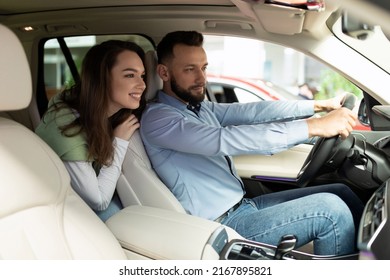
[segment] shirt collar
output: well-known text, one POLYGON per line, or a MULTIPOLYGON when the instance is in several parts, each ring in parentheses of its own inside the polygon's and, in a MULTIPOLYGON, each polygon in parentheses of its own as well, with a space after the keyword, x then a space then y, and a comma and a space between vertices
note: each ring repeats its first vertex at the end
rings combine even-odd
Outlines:
MULTIPOLYGON (((173 97, 167 94, 163 91, 159 91, 158 94, 158 101, 161 103, 169 105, 174 107, 183 111, 188 110, 187 106, 191 106, 184 103, 176 98, 173 97)), ((194 107, 196 107, 200 110, 201 103, 196 106, 191 105, 194 107)))

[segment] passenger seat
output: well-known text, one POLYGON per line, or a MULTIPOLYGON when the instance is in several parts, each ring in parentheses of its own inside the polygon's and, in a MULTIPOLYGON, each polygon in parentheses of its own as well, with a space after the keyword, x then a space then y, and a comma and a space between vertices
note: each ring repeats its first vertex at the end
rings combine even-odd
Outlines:
MULTIPOLYGON (((70 185, 70 178, 62 162, 46 143, 39 138, 35 133, 24 126, 8 118, 0 117, 0 259, 126 259, 124 252, 115 237, 107 227, 73 190, 70 185)), ((0 112, 24 109, 28 106, 31 100, 32 92, 31 73, 24 49, 14 33, 4 26, 0 24, 0 37, 2 42, 0 46, 0 112)))
MULTIPOLYGON (((117 188, 118 193, 124 207, 132 205, 140 205, 153 207, 176 211, 176 212, 185 213, 184 209, 180 203, 172 193, 159 178, 153 169, 140 136, 139 131, 136 131, 131 138, 126 156, 123 164, 122 173, 118 181, 117 188)), ((146 82, 147 88, 145 93, 147 102, 154 99, 158 90, 162 88, 162 81, 156 72, 157 58, 155 51, 146 52, 145 63, 147 81, 146 82)))

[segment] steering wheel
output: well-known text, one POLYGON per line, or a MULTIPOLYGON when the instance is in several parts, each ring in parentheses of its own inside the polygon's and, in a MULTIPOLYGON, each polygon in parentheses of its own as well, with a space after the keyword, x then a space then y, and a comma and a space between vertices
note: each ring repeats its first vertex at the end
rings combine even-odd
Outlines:
MULTIPOLYGON (((328 138, 323 137, 318 139, 310 152, 297 176, 297 185, 301 187, 305 187, 309 183, 310 179, 314 177, 327 159, 339 136, 337 135, 332 137, 328 138)), ((344 107, 352 110, 355 104, 356 100, 355 95, 349 93, 342 99, 342 107, 344 107)))

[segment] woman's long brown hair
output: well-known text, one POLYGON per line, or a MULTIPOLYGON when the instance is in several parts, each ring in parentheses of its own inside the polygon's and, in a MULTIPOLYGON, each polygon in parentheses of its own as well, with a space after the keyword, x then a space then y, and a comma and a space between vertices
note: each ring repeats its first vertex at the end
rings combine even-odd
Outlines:
POLYGON ((67 136, 71 136, 80 133, 85 133, 88 145, 89 159, 93 161, 96 166, 111 165, 114 155, 113 138, 114 140, 113 130, 133 113, 139 118, 142 111, 145 105, 145 100, 144 95, 142 95, 140 107, 136 110, 126 109, 122 109, 108 118, 108 110, 109 98, 111 87, 111 71, 116 62, 118 55, 124 51, 129 50, 137 53, 144 63, 144 51, 135 43, 117 40, 111 40, 92 47, 85 56, 83 63, 79 82, 69 89, 62 92, 61 97, 63 104, 55 107, 58 109, 65 105, 75 110, 79 113, 79 117, 74 122, 60 128, 63 134, 67 136))

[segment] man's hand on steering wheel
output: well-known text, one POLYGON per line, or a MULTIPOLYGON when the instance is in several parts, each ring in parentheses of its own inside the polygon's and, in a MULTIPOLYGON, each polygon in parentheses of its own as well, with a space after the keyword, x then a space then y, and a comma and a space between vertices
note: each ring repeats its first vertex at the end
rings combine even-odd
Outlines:
POLYGON ((317 112, 329 112, 338 109, 342 107, 346 97, 350 95, 350 93, 346 92, 345 93, 338 95, 337 96, 330 99, 322 100, 315 100, 314 107, 314 111, 317 112))
POLYGON ((356 114, 349 109, 343 107, 332 111, 322 117, 318 118, 312 118, 307 120, 308 127, 309 133, 309 137, 317 136, 327 138, 334 136, 339 135, 344 139, 349 135, 353 128, 356 124, 357 118, 356 114))
MULTIPOLYGON (((333 147, 340 134, 343 139, 349 135, 356 123, 357 118, 355 113, 351 111, 355 105, 356 97, 351 94, 346 94, 341 101, 336 101, 335 109, 324 116, 319 118, 311 118, 307 120, 310 137, 315 136, 319 136, 320 138, 313 147, 304 164, 297 176, 297 186, 304 187, 313 179, 329 157, 333 147), (337 108, 339 103, 341 108, 337 108)), ((327 105, 316 102, 314 106, 322 106, 323 111, 327 105)))

